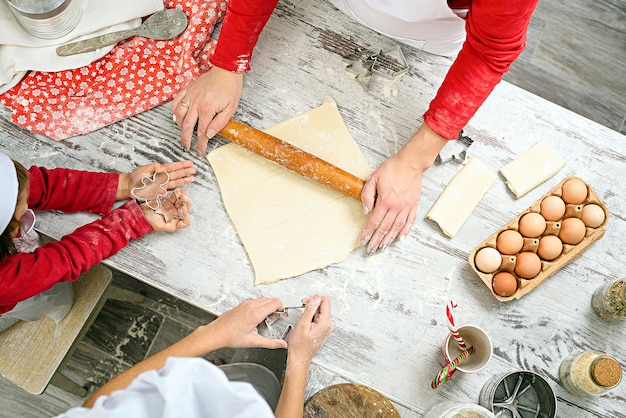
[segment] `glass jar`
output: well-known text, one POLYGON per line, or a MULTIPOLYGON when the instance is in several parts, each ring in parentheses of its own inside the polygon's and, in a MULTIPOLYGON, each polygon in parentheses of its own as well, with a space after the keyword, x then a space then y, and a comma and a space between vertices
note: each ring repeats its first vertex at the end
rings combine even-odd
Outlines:
POLYGON ((561 364, 559 370, 559 376, 562 386, 569 392, 573 394, 584 395, 600 395, 605 393, 617 386, 621 382, 622 372, 621 365, 612 357, 600 351, 588 351, 577 354, 573 354, 564 359, 561 364))
POLYGON ((626 281, 622 280, 619 280, 611 283, 606 283, 597 288, 594 292, 591 299, 591 305, 593 310, 600 319, 606 322, 614 322, 626 319, 626 281))

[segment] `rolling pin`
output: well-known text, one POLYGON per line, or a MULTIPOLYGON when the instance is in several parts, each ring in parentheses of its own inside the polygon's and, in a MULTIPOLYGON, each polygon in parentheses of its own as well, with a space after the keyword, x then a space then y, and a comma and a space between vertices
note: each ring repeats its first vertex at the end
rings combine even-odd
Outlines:
POLYGON ((218 134, 223 137, 265 158, 318 183, 355 199, 361 202, 361 192, 365 182, 361 179, 328 162, 313 155, 297 147, 243 123, 231 119, 227 124, 218 134))

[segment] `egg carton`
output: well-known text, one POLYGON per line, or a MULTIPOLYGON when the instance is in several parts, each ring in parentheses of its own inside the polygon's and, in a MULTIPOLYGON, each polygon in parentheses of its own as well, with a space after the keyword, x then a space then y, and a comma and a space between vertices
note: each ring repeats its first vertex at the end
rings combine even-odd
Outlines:
POLYGON ((500 301, 505 302, 520 298, 534 289, 564 266, 576 259, 586 251, 592 244, 603 236, 605 232, 605 227, 609 219, 609 214, 605 205, 593 189, 583 180, 574 176, 570 176, 563 179, 560 183, 513 219, 507 224, 477 246, 468 256, 469 263, 474 271, 491 291, 494 297, 500 301), (497 249, 496 242, 500 233, 506 230, 513 230, 518 231, 520 219, 526 214, 531 212, 540 213, 542 200, 552 195, 562 198, 562 185, 571 179, 577 179, 583 182, 587 188, 587 195, 583 203, 577 204, 566 204, 565 213, 561 219, 556 221, 546 221, 546 229, 539 237, 533 238, 523 237, 523 247, 517 254, 511 255, 500 254, 502 259, 500 267, 492 273, 486 273, 478 269, 475 263, 475 255, 482 249, 486 247, 497 249), (563 243, 562 254, 550 262, 540 258, 541 270, 533 279, 525 279, 516 274, 515 267, 518 255, 522 252, 529 251, 537 254, 540 239, 547 235, 559 235, 562 221, 567 218, 581 218, 583 207, 589 204, 598 205, 604 212, 604 221, 598 226, 594 228, 586 226, 585 235, 581 242, 575 245, 563 243), (495 293, 492 286, 493 277, 498 273, 503 271, 510 273, 517 279, 517 290, 509 296, 504 297, 495 293))

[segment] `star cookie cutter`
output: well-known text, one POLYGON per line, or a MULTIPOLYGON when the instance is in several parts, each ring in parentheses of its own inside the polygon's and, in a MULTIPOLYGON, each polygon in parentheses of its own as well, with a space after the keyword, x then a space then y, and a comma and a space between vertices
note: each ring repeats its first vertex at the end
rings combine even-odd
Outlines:
POLYGON ((130 195, 141 203, 146 203, 148 207, 156 211, 159 207, 159 197, 165 197, 168 193, 166 186, 169 182, 169 174, 165 171, 163 172, 155 172, 152 177, 145 176, 141 179, 143 186, 131 189, 130 195))
POLYGON ((175 219, 183 220, 185 218, 183 212, 183 208, 185 208, 187 203, 185 200, 179 199, 178 192, 178 188, 174 191, 169 193, 164 196, 157 196, 157 201, 158 207, 154 212, 164 217, 165 223, 168 223, 175 219))
POLYGON ((353 49, 350 53, 342 56, 347 71, 353 74, 357 82, 368 92, 370 82, 372 75, 376 75, 388 80, 393 81, 398 80, 401 76, 409 71, 409 67, 400 47, 397 46, 388 50, 375 50, 358 47, 353 49))

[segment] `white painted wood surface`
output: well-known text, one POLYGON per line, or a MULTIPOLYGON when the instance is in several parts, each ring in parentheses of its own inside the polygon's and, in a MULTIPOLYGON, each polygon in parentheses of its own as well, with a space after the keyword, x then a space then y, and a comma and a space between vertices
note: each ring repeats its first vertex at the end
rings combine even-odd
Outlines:
MULTIPOLYGON (((251 297, 280 297, 286 304, 316 292, 331 295, 336 330, 315 359, 316 366, 334 381, 347 380, 372 386, 403 407, 404 416, 416 416, 445 399, 477 403, 480 389, 492 375, 520 369, 533 370, 547 379, 556 393, 560 417, 626 416, 626 383, 602 397, 581 397, 569 394, 559 385, 558 366, 569 353, 590 349, 604 350, 626 364, 626 323, 604 324, 590 309, 590 295, 599 284, 626 276, 625 236, 626 232, 626 137, 504 82, 500 84, 464 131, 475 140, 470 152, 495 172, 538 141, 546 137, 568 162, 560 173, 517 201, 499 178, 453 240, 443 235, 435 224, 423 218, 460 166, 453 163, 433 167, 425 175, 417 221, 407 239, 370 258, 358 249, 342 263, 271 285, 254 287, 253 269, 223 206, 215 178, 207 161, 180 149, 178 128, 173 122, 168 104, 83 136, 56 142, 11 125, 9 110, 0 109, 0 150, 28 165, 60 166, 91 170, 126 171, 155 160, 165 162, 192 157, 198 169, 197 181, 187 188, 192 204, 193 227, 174 234, 154 233, 132 244, 104 263, 217 315, 251 297), (467 263, 468 252, 570 174, 580 176, 596 190, 611 214, 605 236, 580 257, 519 301, 498 303, 467 263), (440 345, 446 335, 445 304, 450 298, 459 304, 455 312, 458 324, 470 323, 483 327, 493 339, 494 356, 487 368, 475 374, 457 373, 451 381, 434 391, 428 386, 443 364, 440 345)), ((282 0, 257 44, 252 70, 245 78, 244 94, 235 118, 261 129, 320 105, 326 96, 333 96, 353 136, 374 168, 396 152, 420 125, 422 116, 452 61, 401 46, 411 70, 395 83, 373 77, 368 93, 345 71, 338 47, 351 41, 360 46, 386 50, 395 43, 347 19, 326 2, 282 0)), ((85 214, 38 213, 38 229, 56 239, 96 217, 85 214)))

